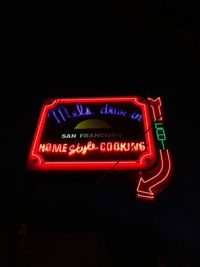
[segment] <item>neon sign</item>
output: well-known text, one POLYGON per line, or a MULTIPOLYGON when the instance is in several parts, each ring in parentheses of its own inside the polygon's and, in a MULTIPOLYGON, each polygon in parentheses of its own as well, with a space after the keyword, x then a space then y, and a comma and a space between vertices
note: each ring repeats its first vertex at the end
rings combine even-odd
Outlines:
POLYGON ((126 142, 101 142, 99 146, 97 146, 94 142, 90 141, 85 145, 81 145, 80 143, 69 145, 67 143, 53 144, 49 143, 45 144, 40 144, 39 147, 38 152, 41 153, 46 153, 44 152, 51 153, 65 153, 67 157, 67 155, 73 155, 77 153, 82 153, 80 154, 84 155, 89 151, 94 151, 98 150, 102 152, 126 152, 145 151, 146 148, 144 142, 137 143, 131 142, 132 143, 126 142))
MULTIPOLYGON (((68 119, 71 119, 82 116, 87 116, 92 115, 95 113, 91 111, 91 107, 87 106, 85 107, 80 103, 76 104, 75 103, 75 107, 71 112, 64 106, 60 106, 55 108, 48 111, 48 116, 49 118, 52 114, 58 123, 64 122, 68 119)), ((101 107, 97 113, 99 112, 100 114, 105 115, 109 115, 126 116, 128 115, 131 119, 135 119, 139 121, 142 119, 142 115, 140 113, 134 112, 128 114, 127 110, 123 110, 118 108, 115 106, 108 105, 108 103, 104 105, 106 106, 101 107)))
POLYGON ((60 106, 56 108, 49 110, 48 115, 49 118, 51 114, 52 114, 58 123, 62 123, 60 122, 63 121, 65 122, 67 119, 74 118, 81 116, 86 116, 94 114, 91 112, 89 107, 85 107, 85 109, 81 104, 77 104, 74 106, 77 108, 70 113, 68 109, 64 106, 60 106))
POLYGON ((171 157, 167 146, 160 98, 155 99, 136 97, 107 97, 103 98, 79 98, 71 99, 59 98, 50 100, 44 103, 41 112, 28 159, 27 165, 27 169, 32 170, 108 170, 114 166, 114 170, 125 169, 132 170, 137 180, 138 178, 137 194, 138 198, 151 199, 166 185, 171 173, 171 157))

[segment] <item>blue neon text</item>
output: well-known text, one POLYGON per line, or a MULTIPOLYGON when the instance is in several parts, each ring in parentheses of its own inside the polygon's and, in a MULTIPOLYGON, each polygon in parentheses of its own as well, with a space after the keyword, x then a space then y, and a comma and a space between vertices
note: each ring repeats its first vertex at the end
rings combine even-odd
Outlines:
POLYGON ((68 119, 75 118, 80 116, 91 115, 93 114, 88 106, 84 107, 80 104, 76 104, 75 109, 71 113, 66 107, 62 106, 52 109, 48 112, 48 118, 52 114, 58 123, 61 123, 61 121, 65 121, 64 122, 68 119))
MULTIPOLYGON (((75 109, 71 111, 70 111, 64 106, 60 106, 53 109, 49 110, 48 115, 48 117, 53 116, 58 123, 64 122, 68 119, 71 119, 82 116, 89 116, 94 114, 95 113, 91 111, 91 107, 87 106, 83 106, 81 103, 75 105, 75 109)), ((137 111, 131 112, 126 111, 128 110, 121 109, 115 106, 109 105, 111 104, 106 103, 103 107, 100 108, 98 112, 103 115, 114 115, 124 117, 128 117, 134 120, 141 121, 142 117, 142 114, 137 111)))

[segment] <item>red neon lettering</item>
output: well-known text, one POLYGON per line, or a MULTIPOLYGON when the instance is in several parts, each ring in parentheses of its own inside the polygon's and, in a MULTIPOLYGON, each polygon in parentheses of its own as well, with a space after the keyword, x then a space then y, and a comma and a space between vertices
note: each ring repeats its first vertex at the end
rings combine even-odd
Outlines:
POLYGON ((134 151, 135 142, 131 142, 131 151, 134 151))
POLYGON ((100 151, 105 152, 106 150, 105 146, 106 146, 105 142, 101 142, 100 147, 100 151))
POLYGON ((76 145, 71 145, 69 148, 69 153, 68 154, 70 155, 74 155, 76 151, 75 146, 76 145))
POLYGON ((83 150, 84 150, 84 147, 79 145, 81 144, 79 143, 78 143, 76 148, 76 152, 78 153, 82 153, 85 154, 83 150))
POLYGON ((140 142, 139 145, 140 151, 145 151, 146 148, 144 142, 140 142))
POLYGON ((107 149, 107 151, 112 151, 112 143, 110 142, 108 142, 106 147, 107 149))
POLYGON ((101 144, 100 142, 100 151, 103 152, 110 152, 112 151, 117 152, 122 151, 120 152, 135 151, 145 151, 146 147, 144 142, 137 143, 131 142, 132 143, 126 142, 122 143, 116 142, 114 143, 110 142, 104 143, 106 142, 102 142, 101 144))
POLYGON ((130 143, 120 143, 120 148, 121 146, 120 150, 123 151, 129 151, 130 149, 130 143))
POLYGON ((62 144, 53 144, 52 152, 62 152, 62 144))
POLYGON ((53 144, 53 145, 50 143, 46 143, 48 144, 40 144, 38 150, 38 152, 45 152, 60 153, 64 153, 62 152, 66 153, 67 151, 67 149, 68 145, 66 144, 53 144))
POLYGON ((41 152, 45 152, 46 146, 45 144, 40 144, 38 151, 41 152))
POLYGON ((120 149, 119 142, 115 142, 113 147, 114 151, 119 151, 120 149))
POLYGON ((50 143, 46 143, 48 144, 40 144, 39 147, 38 152, 51 152, 52 148, 52 144, 50 143))
POLYGON ((61 152, 67 152, 67 144, 63 144, 63 151, 61 152))
POLYGON ((139 149, 139 143, 136 143, 133 147, 134 152, 135 151, 138 151, 139 149))
POLYGON ((98 146, 97 148, 94 142, 93 144, 90 140, 87 145, 87 150, 91 151, 99 149, 98 148, 98 146))
POLYGON ((71 145, 69 148, 69 153, 67 154, 71 155, 74 155, 75 153, 84 155, 88 152, 86 151, 93 151, 98 149, 100 148, 96 147, 95 143, 94 143, 90 141, 86 144, 88 145, 85 145, 81 146, 79 142, 77 145, 71 145))
POLYGON ((68 146, 68 144, 53 144, 49 143, 45 144, 40 144, 38 150, 38 152, 45 153, 43 152, 60 153, 68 153, 69 156, 76 154, 80 154, 85 155, 88 151, 92 151, 99 150, 102 152, 117 152, 138 151, 145 151, 146 147, 144 142, 135 143, 133 142, 130 143, 128 142, 121 143, 117 142, 111 143, 113 142, 101 142, 98 148, 95 143, 94 143, 90 141, 85 145, 80 145, 80 143, 74 144, 68 146))
POLYGON ((52 148, 52 144, 51 143, 47 143, 46 147, 46 151, 49 152, 51 152, 52 148))

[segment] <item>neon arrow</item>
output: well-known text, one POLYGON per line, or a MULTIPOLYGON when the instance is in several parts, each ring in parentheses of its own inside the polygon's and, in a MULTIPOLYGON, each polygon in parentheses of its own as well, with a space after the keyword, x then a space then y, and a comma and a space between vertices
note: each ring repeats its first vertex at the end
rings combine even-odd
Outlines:
POLYGON ((161 108, 162 104, 161 102, 161 98, 159 97, 156 99, 148 98, 149 104, 150 102, 150 108, 151 106, 153 119, 155 121, 159 120, 163 120, 163 118, 161 108))
POLYGON ((172 164, 169 152, 168 150, 161 150, 160 148, 159 153, 159 161, 158 165, 160 166, 159 169, 155 169, 154 173, 150 174, 153 175, 150 179, 146 179, 150 177, 149 176, 147 172, 145 178, 145 174, 141 177, 140 177, 137 189, 137 196, 140 198, 148 199, 153 200, 155 195, 156 194, 163 189, 164 185, 166 184, 170 177, 172 169, 172 164))

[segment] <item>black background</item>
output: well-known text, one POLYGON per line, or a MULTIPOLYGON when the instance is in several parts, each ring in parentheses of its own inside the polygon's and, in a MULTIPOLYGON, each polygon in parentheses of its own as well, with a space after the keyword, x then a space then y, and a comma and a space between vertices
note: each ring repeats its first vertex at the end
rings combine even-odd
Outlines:
MULTIPOLYGON (((2 50, 1 94, 1 188, 0 192, 1 198, 0 206, 1 220, 1 253, 4 263, 8 266, 15 266, 20 238, 17 232, 21 221, 27 222, 29 235, 34 239, 34 233, 46 232, 49 237, 52 233, 95 232, 103 232, 106 240, 106 250, 112 266, 129 266, 134 261, 135 266, 150 266, 156 257, 161 257, 167 266, 200 266, 198 253, 200 248, 199 213, 199 187, 198 148, 199 142, 198 119, 199 61, 199 20, 194 3, 172 2, 137 2, 121 1, 86 3, 69 3, 66 7, 61 3, 33 2, 27 1, 18 5, 11 3, 4 15, 2 42, 4 46, 2 50), (120 96, 123 95, 140 95, 156 97, 162 96, 168 142, 174 161, 174 172, 171 183, 166 190, 160 194, 155 202, 140 201, 135 199, 135 185, 129 173, 88 173, 54 173, 30 174, 25 171, 26 161, 42 102, 49 97, 120 96)), ((57 242, 61 248, 66 245, 61 239, 57 242)))

